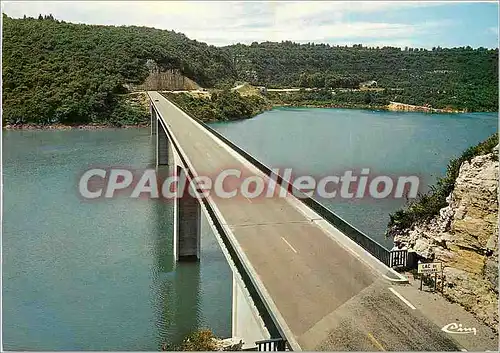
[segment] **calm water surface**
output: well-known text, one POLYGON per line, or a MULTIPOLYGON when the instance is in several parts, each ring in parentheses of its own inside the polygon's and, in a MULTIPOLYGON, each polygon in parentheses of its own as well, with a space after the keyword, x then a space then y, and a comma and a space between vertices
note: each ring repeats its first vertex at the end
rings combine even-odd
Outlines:
MULTIPOLYGON (((367 168, 374 174, 395 175, 420 175, 423 192, 445 172, 448 161, 470 146, 483 140, 498 130, 498 117, 497 113, 461 114, 432 114, 340 109, 280 108, 262 114, 252 119, 237 122, 211 124, 214 128, 271 168, 292 168, 295 174, 316 176, 335 175, 340 176, 347 170, 367 168)), ((384 236, 389 214, 404 205, 404 200, 323 200, 321 202, 347 221, 387 247, 392 247, 392 241, 384 236)))
MULTIPOLYGON (((172 257, 172 210, 170 205, 143 200, 118 199, 84 202, 77 196, 78 175, 93 165, 116 165, 147 168, 153 159, 149 129, 78 131, 7 131, 3 136, 4 199, 3 250, 3 335, 5 350, 157 350, 163 342, 174 342, 191 330, 210 326, 218 336, 229 336, 231 332, 231 272, 207 223, 203 223, 201 260, 199 264, 174 264, 172 257)), ((497 114, 434 115, 334 109, 276 109, 245 121, 212 125, 217 129, 270 167, 293 167, 295 172, 315 175, 336 174, 346 169, 367 167, 380 174, 420 174, 427 185, 444 172, 449 159, 497 130, 497 114)), ((391 246, 383 236, 389 213, 400 207, 402 201, 350 202, 334 201, 324 203, 347 220, 379 241, 391 246)))
POLYGON ((231 335, 231 312, 232 274, 207 223, 203 222, 202 257, 200 264, 174 264, 172 250, 172 209, 170 205, 143 200, 118 199, 83 202, 77 195, 78 176, 88 168, 97 165, 115 165, 147 168, 153 158, 149 129, 95 131, 4 131, 3 159, 4 165, 3 290, 3 337, 5 350, 158 350, 162 342, 175 342, 189 332, 199 327, 211 327, 217 335, 226 337, 231 335))

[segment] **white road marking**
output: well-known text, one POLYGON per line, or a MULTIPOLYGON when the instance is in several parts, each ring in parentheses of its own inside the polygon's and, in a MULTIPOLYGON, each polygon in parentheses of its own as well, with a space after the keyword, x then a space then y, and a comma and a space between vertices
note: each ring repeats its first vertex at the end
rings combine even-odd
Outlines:
POLYGON ((368 332, 367 335, 369 338, 375 345, 376 346, 382 351, 386 351, 384 347, 380 344, 370 332, 368 332))
POLYGON ((284 242, 296 253, 298 253, 296 249, 283 237, 281 237, 284 242))
POLYGON ((393 293, 400 299, 408 306, 412 309, 415 310, 416 310, 416 307, 415 307, 406 299, 399 293, 391 287, 389 287, 389 290, 393 293))

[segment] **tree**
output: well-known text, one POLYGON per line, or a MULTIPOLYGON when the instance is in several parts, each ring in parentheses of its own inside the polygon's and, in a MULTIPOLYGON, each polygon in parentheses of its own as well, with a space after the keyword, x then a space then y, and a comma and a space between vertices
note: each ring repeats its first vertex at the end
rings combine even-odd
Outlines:
MULTIPOLYGON (((154 62, 159 70, 175 69, 203 87, 228 88, 235 80, 248 81, 255 85, 270 87, 337 88, 358 88, 362 81, 376 80, 379 87, 398 90, 390 95, 397 95, 399 101, 418 105, 429 104, 436 108, 449 107, 471 111, 498 111, 498 49, 446 48, 436 47, 434 52, 413 48, 403 51, 399 48, 389 47, 370 49, 361 45, 330 47, 313 43, 305 44, 289 42, 279 43, 267 42, 216 47, 192 40, 180 33, 144 27, 122 27, 73 24, 56 21, 50 13, 43 22, 32 19, 12 19, 3 13, 3 123, 27 122, 49 123, 55 119, 63 123, 92 122, 108 122, 124 112, 119 94, 126 92, 125 86, 144 82, 149 73, 147 62, 154 62)), ((231 117, 249 113, 248 106, 240 104, 239 99, 226 95, 230 107, 220 104, 205 111, 204 116, 231 117)), ((364 93, 358 94, 339 94, 332 98, 336 104, 363 104, 364 93)), ((383 102, 390 94, 372 93, 372 102, 383 102)), ((300 92, 301 96, 314 101, 324 96, 300 92)), ((304 100, 297 98, 296 103, 304 100)))
POLYGON ((61 23, 55 20, 52 14, 37 17, 42 21, 27 21, 10 18, 4 14, 3 33, 3 53, 4 89, 3 94, 4 112, 3 117, 4 123, 26 122, 49 124, 56 118, 59 122, 70 124, 92 122, 108 123, 112 120, 116 121, 122 113, 125 121, 130 121, 130 115, 122 105, 125 101, 116 95, 125 92, 124 85, 130 83, 139 84, 145 80, 149 72, 145 64, 147 59, 153 59, 161 69, 177 68, 186 76, 204 86, 211 86, 223 79, 237 78, 228 53, 217 48, 191 40, 181 34, 149 28, 100 26, 61 23))

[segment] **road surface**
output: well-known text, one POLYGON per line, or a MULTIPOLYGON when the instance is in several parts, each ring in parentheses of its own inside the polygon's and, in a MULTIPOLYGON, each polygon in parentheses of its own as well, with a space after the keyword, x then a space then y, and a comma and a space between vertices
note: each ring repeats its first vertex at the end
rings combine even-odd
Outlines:
MULTIPOLYGON (((402 351, 407 350, 456 351, 461 349, 456 342, 446 336, 417 310, 413 309, 397 295, 397 288, 360 258, 363 254, 356 255, 338 242, 312 219, 296 208, 293 203, 282 198, 247 199, 241 197, 229 199, 213 199, 268 294, 286 323, 294 339, 302 350, 356 350, 369 351, 392 350, 402 351)), ((255 175, 238 159, 226 149, 221 147, 211 135, 157 92, 148 92, 154 104, 195 169, 198 175, 215 175, 224 169, 233 168, 241 170, 244 175, 255 175)))

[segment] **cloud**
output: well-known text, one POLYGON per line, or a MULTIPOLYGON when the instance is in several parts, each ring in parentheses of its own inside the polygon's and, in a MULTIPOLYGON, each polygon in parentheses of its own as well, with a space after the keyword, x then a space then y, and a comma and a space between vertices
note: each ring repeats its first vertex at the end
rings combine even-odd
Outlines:
POLYGON ((297 42, 321 42, 336 43, 354 40, 354 43, 359 43, 359 40, 369 38, 377 39, 388 38, 392 39, 397 38, 402 39, 412 35, 423 32, 430 26, 426 24, 415 26, 416 25, 383 23, 371 22, 353 22, 347 23, 312 25, 285 24, 285 23, 276 24, 269 28, 259 28, 251 30, 245 29, 230 31, 226 31, 221 38, 221 28, 216 28, 208 30, 189 30, 186 34, 195 38, 201 38, 207 42, 221 45, 229 43, 240 42, 250 43, 253 41, 274 41, 291 40, 297 42))
POLYGON ((239 42, 244 43, 289 40, 299 42, 327 42, 333 44, 364 43, 400 43, 408 46, 415 36, 422 35, 438 27, 428 23, 397 23, 377 20, 377 14, 399 11, 419 7, 442 5, 442 3, 420 2, 339 2, 228 2, 126 1, 80 2, 47 1, 43 2, 4 1, 2 5, 3 11, 13 17, 21 17, 25 14, 32 17, 52 13, 56 18, 70 22, 95 24, 148 26, 157 28, 174 30, 185 34, 190 38, 216 45, 226 45, 239 42), (363 19, 352 19, 357 15, 364 15, 363 19))

